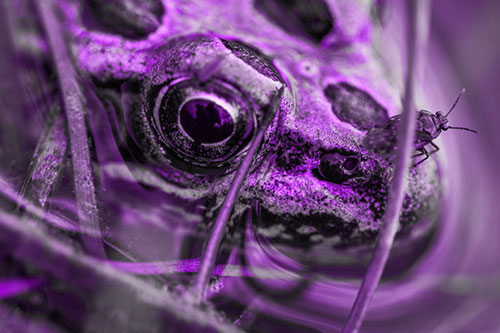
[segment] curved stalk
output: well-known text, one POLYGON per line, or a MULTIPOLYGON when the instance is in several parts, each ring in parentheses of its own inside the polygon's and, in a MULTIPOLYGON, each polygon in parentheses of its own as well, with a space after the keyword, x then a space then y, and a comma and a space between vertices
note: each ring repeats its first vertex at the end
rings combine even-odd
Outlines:
POLYGON ((225 228, 242 185, 250 169, 253 158, 261 144, 265 134, 275 115, 280 103, 284 88, 282 87, 279 91, 274 93, 271 97, 264 114, 264 118, 252 142, 248 151, 236 173, 230 188, 216 218, 214 226, 200 264, 200 268, 193 289, 194 302, 197 303, 203 300, 205 291, 211 275, 214 266, 217 253, 225 228))
POLYGON ((407 36, 407 72, 403 102, 403 110, 401 124, 399 128, 394 175, 390 185, 387 208, 383 218, 379 236, 374 253, 347 321, 342 332, 357 332, 363 321, 371 299, 380 280, 390 252, 399 224, 399 218, 403 202, 405 186, 411 161, 411 155, 415 133, 416 119, 416 111, 414 107, 414 82, 418 67, 419 53, 423 45, 428 18, 425 12, 427 1, 417 0, 407 0, 408 19, 407 36))
MULTIPOLYGON (((68 125, 69 139, 70 143, 74 177, 74 182, 79 220, 84 229, 93 230, 96 235, 100 234, 99 218, 97 208, 93 172, 90 157, 89 146, 85 121, 84 99, 62 34, 63 30, 56 15, 53 0, 44 0, 36 2, 49 44, 58 78, 68 125)), ((82 236, 84 245, 88 252, 97 257, 105 257, 104 247, 99 237, 82 236)))

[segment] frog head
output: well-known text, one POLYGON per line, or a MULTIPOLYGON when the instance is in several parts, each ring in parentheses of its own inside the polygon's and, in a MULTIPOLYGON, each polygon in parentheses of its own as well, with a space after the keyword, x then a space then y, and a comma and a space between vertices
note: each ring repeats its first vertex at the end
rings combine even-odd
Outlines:
MULTIPOLYGON (((91 24, 101 17, 94 12, 87 14, 94 19, 74 20, 72 48, 79 71, 92 78, 96 104, 102 103, 101 113, 109 122, 109 131, 94 131, 103 184, 102 199, 123 218, 137 221, 155 219, 162 227, 151 235, 138 223, 124 237, 129 247, 146 259, 157 259, 169 252, 173 258, 182 253, 183 245, 162 252, 162 245, 151 245, 161 232, 171 242, 187 235, 203 240, 207 238, 213 219, 250 144, 265 115, 271 96, 281 88, 285 88, 279 107, 252 164, 251 170, 240 192, 225 242, 229 249, 245 235, 244 215, 252 211, 251 231, 256 238, 262 239, 289 256, 305 258, 310 262, 330 262, 332 257, 347 256, 354 260, 374 246, 387 202, 387 193, 393 170, 392 162, 363 148, 361 141, 368 130, 400 112, 401 89, 378 57, 372 39, 375 28, 369 3, 342 1, 314 1, 313 12, 306 12, 298 5, 281 7, 280 2, 250 1, 206 1, 195 2, 168 1, 160 15, 154 6, 118 11, 123 17, 115 22, 108 20, 105 25, 91 24), (127 22, 141 32, 131 37, 132 28, 121 34, 118 22, 127 22), (152 21, 130 20, 143 10, 152 21), (309 17, 319 20, 315 26, 307 23, 309 17), (130 189, 132 180, 141 184, 130 189), (185 230, 176 235, 176 227, 185 230)), ((439 217, 440 201, 439 163, 431 159, 410 171, 394 254, 401 253, 411 265, 430 235, 439 217)), ((113 6, 97 9, 104 13, 113 10, 113 6)))

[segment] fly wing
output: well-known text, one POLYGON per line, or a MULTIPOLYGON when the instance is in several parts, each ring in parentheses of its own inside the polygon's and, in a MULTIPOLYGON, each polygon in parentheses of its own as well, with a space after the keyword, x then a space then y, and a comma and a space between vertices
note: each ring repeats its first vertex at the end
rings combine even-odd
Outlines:
POLYGON ((378 155, 381 155, 385 157, 392 154, 395 151, 397 142, 397 136, 399 125, 401 119, 401 115, 397 115, 392 117, 387 121, 376 125, 369 130, 362 140, 362 146, 366 149, 378 155))
POLYGON ((362 139, 362 146, 366 149, 378 155, 387 156, 392 155, 395 150, 397 142, 396 132, 392 129, 383 128, 379 128, 375 127, 370 130, 362 139))

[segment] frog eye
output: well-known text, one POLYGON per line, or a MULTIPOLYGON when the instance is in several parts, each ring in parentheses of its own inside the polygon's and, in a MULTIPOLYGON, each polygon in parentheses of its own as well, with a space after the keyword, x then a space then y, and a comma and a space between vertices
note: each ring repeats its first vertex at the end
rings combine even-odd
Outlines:
MULTIPOLYGON (((125 83, 121 86, 123 113, 127 133, 124 145, 134 160, 150 163, 159 170, 184 171, 188 174, 204 176, 220 176, 235 170, 247 149, 259 125, 269 113, 266 107, 270 94, 285 83, 283 78, 268 58, 242 43, 204 35, 187 35, 174 38, 148 52, 147 59, 147 71, 143 76, 125 83)), ((273 122, 268 128, 256 162, 274 147, 267 143, 276 139, 279 114, 273 114, 273 122)))
POLYGON ((161 89, 156 99, 153 113, 154 125, 161 143, 170 154, 192 165, 203 166, 215 166, 228 160, 239 154, 248 144, 251 139, 256 122, 255 113, 252 106, 238 90, 223 82, 213 80, 209 82, 201 83, 193 79, 182 79, 167 85, 161 89))

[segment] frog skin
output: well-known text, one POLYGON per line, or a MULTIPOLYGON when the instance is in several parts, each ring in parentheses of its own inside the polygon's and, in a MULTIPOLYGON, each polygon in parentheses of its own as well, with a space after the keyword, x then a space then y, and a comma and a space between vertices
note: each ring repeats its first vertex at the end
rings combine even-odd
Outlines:
MULTIPOLYGON (((386 204, 388 187, 394 167, 392 159, 366 150, 362 144, 363 137, 374 126, 399 113, 401 109, 402 76, 396 66, 388 68, 376 44, 379 27, 372 2, 347 0, 313 1, 317 10, 305 11, 297 2, 225 0, 183 1, 124 0, 79 2, 57 0, 57 7, 84 96, 92 160, 94 164, 101 232, 107 243, 106 254, 110 260, 163 261, 199 258, 217 213, 256 131, 270 111, 268 105, 274 93, 285 87, 280 103, 237 199, 221 249, 217 264, 278 265, 282 272, 301 277, 301 266, 290 262, 290 258, 307 267, 304 274, 323 273, 329 278, 362 277, 374 246, 386 204), (234 137, 203 146, 189 139, 190 135, 208 140, 198 123, 183 123, 181 112, 188 102, 211 99, 231 111, 219 114, 230 114, 234 137)), ((411 167, 398 232, 383 278, 401 277, 425 253, 439 221, 442 203, 440 164, 434 154, 427 162, 411 167)), ((290 309, 289 320, 309 325, 318 313, 323 313, 327 327, 338 327, 329 310, 343 300, 335 300, 335 280, 302 279, 307 283, 287 288, 286 282, 257 284, 247 281, 251 289, 267 297, 285 300, 291 295, 304 298, 277 311, 274 303, 262 309, 278 317, 290 309)), ((71 176, 70 162, 64 164, 62 179, 53 190, 35 191, 34 198, 49 211, 75 218, 74 211, 60 204, 60 197, 72 199, 67 181, 71 176)), ((221 294, 247 309, 257 295, 237 279, 220 280, 211 285, 224 290, 221 294)), ((34 43, 30 20, 28 33, 17 41, 20 47, 46 62, 45 67, 50 68, 50 53, 44 42, 34 43)), ((169 286, 190 282, 188 276, 167 277, 169 286)), ((51 154, 63 163, 66 145, 62 144, 51 154)), ((65 138, 63 126, 52 135, 65 138)), ((34 79, 26 89, 36 91, 34 79)), ((64 120, 60 118, 52 126, 62 126, 64 120)), ((36 131, 30 131, 36 144, 36 131)), ((18 21, 24 21, 20 10, 18 21)), ((29 118, 26 124, 37 123, 29 118)))
MULTIPOLYGON (((198 86, 196 93, 206 91, 208 86, 228 82, 249 103, 255 118, 252 126, 258 127, 263 115, 261 110, 268 102, 271 94, 283 85, 286 89, 278 111, 239 196, 230 225, 234 240, 242 236, 241 218, 248 207, 254 207, 256 233, 284 251, 304 251, 317 260, 329 253, 346 253, 354 248, 371 247, 376 239, 386 203, 387 189, 393 167, 391 160, 365 150, 360 143, 369 128, 399 112, 401 91, 376 54, 372 38, 376 29, 369 2, 348 5, 348 1, 324 2, 330 8, 332 25, 323 38, 286 25, 287 16, 273 16, 272 10, 257 1, 167 1, 164 6, 149 0, 143 7, 136 1, 125 2, 131 4, 128 11, 114 5, 82 8, 70 3, 64 7, 71 37, 71 48, 78 71, 93 82, 91 89, 104 105, 113 105, 119 124, 113 127, 118 155, 127 163, 127 171, 138 177, 134 168, 140 165, 149 178, 148 186, 161 181, 163 192, 181 202, 199 201, 205 218, 195 228, 206 238, 210 227, 209 221, 222 201, 248 145, 249 139, 229 155, 215 162, 206 156, 216 156, 183 143, 171 143, 177 139, 165 140, 155 115, 160 95, 175 88, 177 83, 198 86), (350 157, 355 169, 346 171, 341 164, 350 157), (121 18, 107 21, 113 12, 121 18)), ((439 164, 433 159, 411 170, 395 250, 408 248, 430 234, 439 219, 440 187, 439 164)), ((103 170, 113 170, 114 164, 106 165, 107 157, 101 153, 98 160, 103 170)), ((108 205, 119 200, 108 194, 108 205)), ((95 137, 96 147, 102 139, 95 137)))

